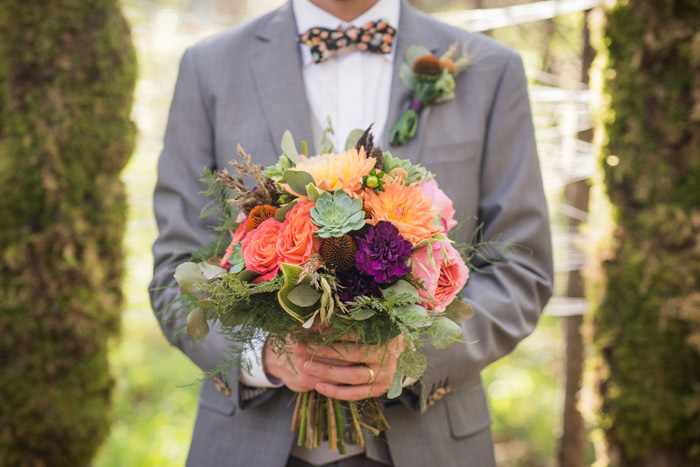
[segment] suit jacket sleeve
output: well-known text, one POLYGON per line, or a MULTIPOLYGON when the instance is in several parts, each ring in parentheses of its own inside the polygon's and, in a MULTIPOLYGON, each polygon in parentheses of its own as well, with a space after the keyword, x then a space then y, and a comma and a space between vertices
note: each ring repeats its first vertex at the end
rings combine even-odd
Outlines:
POLYGON ((425 410, 425 396, 435 388, 448 383, 453 387, 467 380, 475 379, 482 368, 512 351, 520 341, 533 331, 543 308, 551 295, 553 274, 550 229, 536 146, 525 75, 521 58, 511 51, 502 71, 493 99, 486 132, 480 179, 479 222, 483 229, 483 241, 501 241, 516 246, 499 253, 500 260, 494 264, 476 259, 475 264, 482 272, 473 272, 464 291, 465 300, 474 307, 475 316, 463 325, 465 343, 456 345, 444 350, 438 350, 429 345, 423 349, 428 359, 428 369, 424 377, 424 384, 415 386, 412 391, 404 391, 403 402, 413 409, 425 410))
MULTIPOLYGON (((180 294, 172 275, 177 265, 188 260, 190 251, 196 250, 213 240, 212 225, 216 224, 216 219, 201 219, 200 214, 208 199, 200 193, 206 186, 200 181, 204 168, 215 169, 215 156, 212 117, 202 94, 195 64, 196 57, 192 49, 188 49, 182 58, 166 129, 163 150, 158 163, 158 179, 154 194, 154 211, 159 230, 159 235, 153 247, 154 261, 154 276, 150 286, 151 304, 166 338, 183 352, 205 372, 222 363, 230 343, 216 328, 212 328, 204 341, 194 342, 185 330, 186 314, 178 305, 163 311, 180 294)), ((228 375, 224 375, 231 390, 230 398, 235 405, 239 406, 238 370, 233 367, 228 375)), ((266 399, 265 394, 260 393, 256 399, 266 399)))

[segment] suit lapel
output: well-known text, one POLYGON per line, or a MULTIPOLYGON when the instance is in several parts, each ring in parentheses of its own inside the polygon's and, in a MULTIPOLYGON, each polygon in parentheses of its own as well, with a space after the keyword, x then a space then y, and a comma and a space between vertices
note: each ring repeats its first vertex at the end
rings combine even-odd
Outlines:
POLYGON ((382 147, 396 153, 395 155, 404 158, 410 158, 414 163, 418 161, 421 151, 421 144, 425 127, 430 111, 430 107, 426 107, 422 112, 418 129, 414 138, 402 146, 389 146, 389 140, 390 130, 407 109, 412 96, 412 91, 402 83, 399 77, 399 71, 404 59, 406 50, 412 45, 421 45, 432 50, 439 45, 431 31, 431 24, 405 0, 401 0, 401 5, 396 46, 396 53, 394 60, 388 118, 380 142, 382 147))
POLYGON ((249 62, 258 96, 274 147, 279 150, 281 138, 285 130, 291 131, 298 145, 303 139, 309 143, 309 153, 313 154, 314 150, 310 126, 310 114, 302 76, 300 50, 297 40, 297 32, 291 2, 288 2, 272 14, 269 21, 262 24, 256 32, 257 41, 251 49, 249 56, 249 62))

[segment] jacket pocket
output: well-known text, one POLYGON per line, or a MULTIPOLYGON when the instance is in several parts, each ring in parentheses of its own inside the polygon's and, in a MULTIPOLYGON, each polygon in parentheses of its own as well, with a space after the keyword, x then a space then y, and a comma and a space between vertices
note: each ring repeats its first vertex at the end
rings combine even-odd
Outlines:
MULTIPOLYGON (((209 379, 204 382, 200 393, 199 400, 200 406, 225 415, 232 415, 235 411, 235 405, 230 398, 225 396, 216 389, 212 381, 209 379)), ((238 393, 232 392, 232 395, 238 393)))
POLYGON ((447 141, 436 143, 426 144, 423 149, 419 163, 428 166, 449 163, 467 163, 477 158, 481 146, 478 140, 464 140, 462 141, 447 141))
POLYGON ((485 395, 481 382, 456 391, 446 396, 446 407, 451 433, 454 438, 464 438, 488 428, 491 424, 491 420, 485 395))

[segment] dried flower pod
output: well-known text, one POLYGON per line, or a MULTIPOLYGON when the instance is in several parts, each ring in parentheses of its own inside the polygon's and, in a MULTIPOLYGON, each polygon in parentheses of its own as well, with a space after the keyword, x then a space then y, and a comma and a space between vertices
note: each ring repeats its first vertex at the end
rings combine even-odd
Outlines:
POLYGON ((370 154, 373 148, 373 144, 374 140, 371 130, 373 125, 373 122, 365 131, 362 135, 357 142, 355 148, 357 149, 358 153, 363 146, 366 154, 370 154))
POLYGON ((375 168, 375 169, 379 170, 383 170, 384 159, 383 152, 382 148, 378 146, 374 146, 371 150, 369 154, 369 157, 374 158, 376 159, 375 168))
POLYGON ((259 205, 252 208, 248 216, 246 227, 246 231, 249 232, 254 229, 258 227, 261 223, 270 218, 273 217, 278 208, 268 205, 259 205))
POLYGON ((327 268, 342 271, 347 269, 355 264, 355 255, 358 248, 351 235, 346 234, 341 237, 331 237, 326 239, 323 244, 320 251, 321 256, 326 264, 327 268))
POLYGON ((427 75, 438 76, 442 74, 443 68, 442 64, 438 58, 432 55, 425 55, 416 59, 412 67, 413 72, 419 75, 427 75))

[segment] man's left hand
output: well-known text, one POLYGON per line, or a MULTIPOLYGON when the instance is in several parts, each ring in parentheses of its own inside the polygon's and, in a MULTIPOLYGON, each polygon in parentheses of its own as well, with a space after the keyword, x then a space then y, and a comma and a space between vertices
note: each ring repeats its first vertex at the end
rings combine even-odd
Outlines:
POLYGON ((310 375, 315 376, 325 381, 316 384, 314 389, 321 394, 335 399, 352 401, 381 396, 388 391, 397 369, 397 361, 404 347, 403 336, 399 336, 381 345, 361 345, 348 342, 342 342, 329 346, 316 348, 314 356, 304 364, 304 370, 310 375), (324 361, 317 361, 315 357, 322 357, 324 361))

